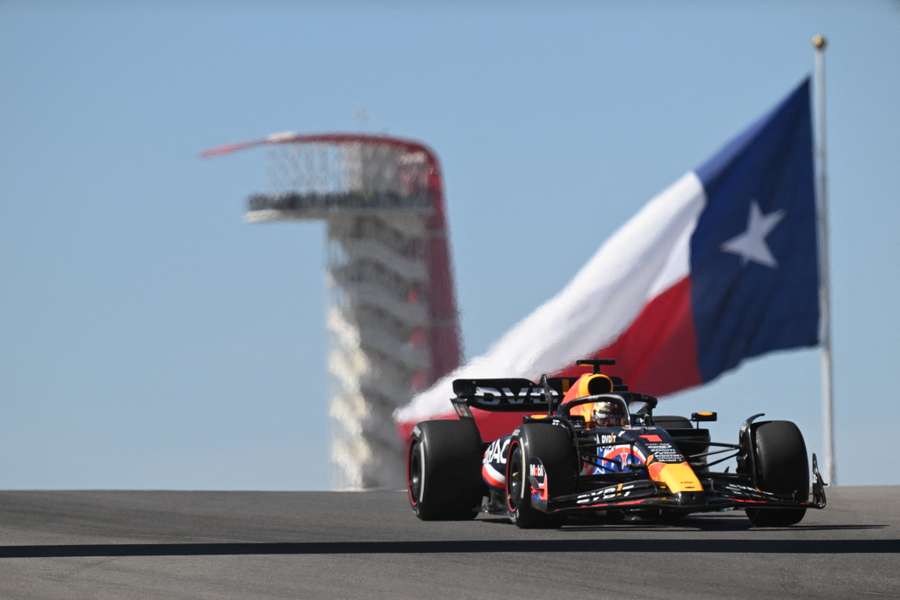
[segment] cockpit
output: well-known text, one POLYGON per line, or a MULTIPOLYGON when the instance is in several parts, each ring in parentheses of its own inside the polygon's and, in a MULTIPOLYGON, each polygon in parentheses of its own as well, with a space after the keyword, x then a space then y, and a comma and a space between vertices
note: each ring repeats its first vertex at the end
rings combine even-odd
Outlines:
POLYGON ((631 419, 627 403, 623 397, 617 394, 607 394, 591 395, 572 400, 563 405, 563 409, 571 417, 581 417, 586 427, 627 427, 631 425, 631 419))

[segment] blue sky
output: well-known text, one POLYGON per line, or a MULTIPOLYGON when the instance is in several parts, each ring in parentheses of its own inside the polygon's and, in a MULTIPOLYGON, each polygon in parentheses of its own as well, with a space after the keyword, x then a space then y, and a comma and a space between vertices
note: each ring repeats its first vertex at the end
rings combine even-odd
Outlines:
MULTIPOLYGON (((813 66, 809 37, 819 30, 828 36, 829 133, 838 469, 842 484, 900 483, 900 475, 881 466, 894 450, 900 321, 895 301, 900 293, 900 202, 900 2, 863 3, 622 3, 485 7, 473 2, 435 9, 412 3, 322 5, 169 3, 126 8, 114 4, 6 3, 0 7, 0 128, 5 138, 0 165, 0 488, 320 489, 329 487, 323 227, 316 224, 247 225, 241 221, 245 196, 265 186, 264 151, 205 161, 196 156, 203 148, 283 130, 384 132, 423 140, 438 151, 445 175, 454 265, 466 355, 475 355, 565 283, 606 238, 657 192, 703 160, 791 89, 813 66), (541 244, 548 227, 559 234, 557 244, 541 244)), ((717 437, 732 439, 741 420, 756 411, 799 422, 812 451, 820 447, 818 352, 798 351, 766 356, 704 388, 674 396, 666 410, 718 409, 717 437)))

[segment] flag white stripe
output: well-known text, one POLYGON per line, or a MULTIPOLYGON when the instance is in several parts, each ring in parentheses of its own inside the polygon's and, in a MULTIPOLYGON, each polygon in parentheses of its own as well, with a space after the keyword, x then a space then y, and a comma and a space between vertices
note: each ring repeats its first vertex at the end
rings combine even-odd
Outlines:
POLYGON ((557 371, 613 342, 635 319, 648 301, 689 274, 689 240, 706 200, 702 184, 694 172, 689 172, 653 199, 601 246, 564 289, 512 328, 485 353, 444 377, 394 413, 399 422, 412 422, 449 412, 452 380, 458 378, 503 377, 538 378, 541 373, 557 371))

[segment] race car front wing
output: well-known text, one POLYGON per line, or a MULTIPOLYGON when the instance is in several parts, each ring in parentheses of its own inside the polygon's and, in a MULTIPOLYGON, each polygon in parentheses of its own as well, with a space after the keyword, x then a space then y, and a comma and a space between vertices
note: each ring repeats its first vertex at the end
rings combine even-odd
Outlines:
POLYGON ((531 502, 534 507, 548 513, 571 512, 585 510, 606 510, 648 508, 666 508, 686 512, 714 511, 735 508, 806 508, 821 509, 826 506, 825 485, 819 472, 816 458, 813 454, 812 468, 813 474, 812 501, 800 500, 794 496, 782 495, 760 489, 740 476, 721 473, 711 474, 701 478, 703 492, 684 492, 673 494, 663 485, 648 479, 638 479, 600 486, 595 489, 557 497, 547 497, 547 476, 542 472, 531 472, 531 502))

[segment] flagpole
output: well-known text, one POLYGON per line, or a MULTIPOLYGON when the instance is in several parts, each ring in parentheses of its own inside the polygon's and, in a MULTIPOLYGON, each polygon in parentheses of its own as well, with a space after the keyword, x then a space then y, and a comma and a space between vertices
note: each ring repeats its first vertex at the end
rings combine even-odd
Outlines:
POLYGON ((824 470, 827 480, 832 486, 837 483, 834 443, 833 404, 833 374, 830 295, 830 271, 828 205, 826 157, 826 118, 825 65, 824 56, 828 41, 820 33, 811 38, 815 51, 814 97, 815 104, 816 124, 815 140, 816 184, 820 288, 819 292, 820 314, 821 370, 824 470))

